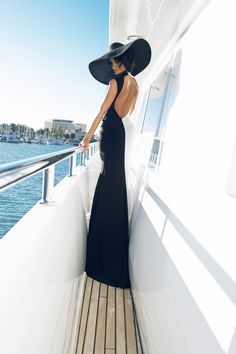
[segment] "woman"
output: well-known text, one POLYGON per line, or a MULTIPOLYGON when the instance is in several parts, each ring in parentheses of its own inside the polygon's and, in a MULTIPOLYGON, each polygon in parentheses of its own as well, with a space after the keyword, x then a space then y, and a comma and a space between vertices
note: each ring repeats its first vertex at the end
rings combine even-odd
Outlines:
POLYGON ((128 264, 128 254, 129 236, 127 195, 125 173, 125 128, 122 120, 128 117, 133 112, 138 94, 138 86, 134 76, 140 72, 149 64, 151 56, 151 50, 147 41, 141 38, 125 45, 117 42, 110 45, 110 51, 101 57, 89 63, 89 69, 94 78, 103 83, 109 85, 109 89, 100 110, 88 132, 81 143, 84 149, 88 148, 89 142, 102 119, 99 144, 102 167, 97 183, 94 195, 89 225, 89 229, 87 241, 86 273, 90 277, 108 285, 124 288, 130 288, 130 282, 128 264))

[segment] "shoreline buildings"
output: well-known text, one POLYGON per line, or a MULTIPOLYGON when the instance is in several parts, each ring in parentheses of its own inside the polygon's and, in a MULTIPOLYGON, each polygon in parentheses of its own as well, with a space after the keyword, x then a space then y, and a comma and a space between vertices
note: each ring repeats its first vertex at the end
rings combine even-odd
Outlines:
POLYGON ((45 121, 44 125, 44 129, 49 129, 50 131, 54 129, 57 130, 61 130, 64 132, 72 133, 76 131, 86 132, 87 126, 86 124, 80 123, 73 123, 75 122, 71 120, 59 119, 51 119, 53 120, 49 120, 45 121))
POLYGON ((62 144, 69 143, 78 144, 82 140, 86 133, 87 125, 82 123, 76 123, 72 120, 60 119, 52 119, 44 122, 44 128, 36 130, 32 128, 28 127, 23 124, 17 124, 13 123, 9 124, 4 123, 0 124, 0 142, 31 142, 47 144, 62 144))
POLYGON ((52 132, 53 131, 59 131, 63 134, 67 134, 69 135, 74 134, 74 141, 81 141, 85 135, 86 133, 87 125, 82 123, 73 123, 75 122, 71 120, 61 119, 51 119, 53 120, 49 120, 45 121, 44 125, 44 129, 47 129, 52 132))

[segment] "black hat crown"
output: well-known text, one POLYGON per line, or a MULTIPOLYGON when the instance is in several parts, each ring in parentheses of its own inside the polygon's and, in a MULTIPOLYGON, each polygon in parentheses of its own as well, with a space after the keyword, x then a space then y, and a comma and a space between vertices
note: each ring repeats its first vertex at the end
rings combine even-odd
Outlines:
POLYGON ((122 46, 123 46, 123 44, 119 42, 115 42, 111 44, 110 43, 109 50, 113 50, 122 46))

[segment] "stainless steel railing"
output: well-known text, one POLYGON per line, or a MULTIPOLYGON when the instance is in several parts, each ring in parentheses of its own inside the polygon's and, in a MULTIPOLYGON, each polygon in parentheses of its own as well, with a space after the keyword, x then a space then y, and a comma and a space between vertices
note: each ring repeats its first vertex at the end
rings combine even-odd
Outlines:
POLYGON ((54 178, 55 164, 69 158, 69 171, 68 176, 72 176, 75 175, 76 165, 76 158, 77 154, 81 153, 80 161, 80 165, 85 165, 86 160, 87 160, 95 154, 98 149, 98 142, 89 144, 88 150, 84 151, 82 147, 76 147, 70 148, 47 154, 37 156, 13 162, 0 165, 0 192, 19 183, 28 178, 42 171, 43 171, 42 196, 42 200, 39 202, 47 204, 52 202, 51 194, 54 184, 54 178))

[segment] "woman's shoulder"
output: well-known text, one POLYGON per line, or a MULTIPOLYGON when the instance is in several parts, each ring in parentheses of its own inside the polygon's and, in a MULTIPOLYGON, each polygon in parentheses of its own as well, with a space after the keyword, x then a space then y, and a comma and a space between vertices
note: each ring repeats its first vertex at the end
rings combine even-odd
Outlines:
POLYGON ((130 74, 129 74, 127 75, 126 75, 128 82, 131 83, 136 86, 137 90, 139 90, 139 87, 137 82, 135 78, 130 74))

